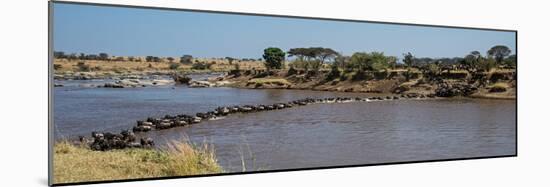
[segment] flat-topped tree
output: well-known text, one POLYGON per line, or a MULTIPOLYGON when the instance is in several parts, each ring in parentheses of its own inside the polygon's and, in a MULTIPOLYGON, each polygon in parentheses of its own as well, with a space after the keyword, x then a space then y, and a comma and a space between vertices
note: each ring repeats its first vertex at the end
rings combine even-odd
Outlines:
POLYGON ((232 65, 233 61, 237 59, 230 57, 225 57, 225 58, 229 63, 229 65, 232 65))
POLYGON ((511 50, 506 46, 502 45, 496 45, 487 51, 487 55, 490 57, 494 58, 497 63, 498 64, 502 64, 503 60, 504 62, 505 57, 509 56, 511 54, 511 50))
POLYGON ((285 58, 286 54, 279 48, 274 47, 271 47, 264 49, 263 59, 265 59, 265 65, 268 70, 275 69, 280 69, 282 68, 282 64, 285 58))
POLYGON ((319 59, 322 65, 323 64, 324 64, 326 59, 327 60, 332 59, 339 55, 339 53, 330 48, 320 48, 317 53, 316 55, 319 59))
POLYGON ((168 57, 167 59, 171 64, 175 59, 173 57, 168 57))
POLYGON ((99 53, 99 58, 100 60, 104 60, 104 61, 109 59, 109 55, 106 53, 99 53))
POLYGON ((192 59, 194 58, 190 55, 182 55, 184 56, 180 57, 180 63, 185 64, 192 64, 192 59))

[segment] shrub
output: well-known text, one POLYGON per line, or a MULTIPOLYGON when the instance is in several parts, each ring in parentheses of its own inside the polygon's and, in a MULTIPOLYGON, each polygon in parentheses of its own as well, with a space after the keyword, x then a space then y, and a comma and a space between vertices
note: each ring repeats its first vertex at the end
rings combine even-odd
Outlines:
POLYGON ((82 61, 80 62, 78 62, 77 65, 79 71, 90 71, 90 66, 86 64, 82 61))
POLYGON ((102 67, 98 66, 94 66, 96 67, 92 67, 91 70, 94 71, 101 71, 102 69, 102 67))
POLYGON ((169 65, 169 69, 174 70, 178 69, 180 66, 180 64, 176 63, 172 63, 169 65))
POLYGON ((291 66, 287 72, 287 76, 295 75, 297 72, 296 68, 295 70, 293 66, 291 66))
POLYGON ((199 62, 201 63, 195 63, 193 64, 191 69, 199 70, 203 70, 210 69, 211 64, 206 64, 208 63, 199 62))
POLYGON ((326 80, 334 80, 336 78, 340 77, 341 73, 340 70, 339 70, 337 65, 332 65, 331 70, 327 75, 326 78, 326 80))

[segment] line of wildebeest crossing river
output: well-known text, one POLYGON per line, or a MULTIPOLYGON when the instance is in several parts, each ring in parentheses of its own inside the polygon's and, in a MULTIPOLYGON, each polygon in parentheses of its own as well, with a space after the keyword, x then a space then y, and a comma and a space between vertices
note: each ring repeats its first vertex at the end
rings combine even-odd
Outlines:
POLYGON ((104 132, 91 132, 91 139, 82 136, 78 138, 80 142, 88 144, 92 150, 103 151, 115 149, 136 148, 150 148, 154 147, 154 140, 149 137, 140 138, 138 142, 136 134, 145 134, 150 131, 155 130, 161 130, 197 124, 209 120, 219 120, 229 115, 239 113, 244 113, 261 112, 275 110, 280 110, 299 106, 303 106, 312 104, 333 103, 366 102, 405 99, 420 99, 435 98, 436 96, 432 94, 427 95, 411 93, 398 96, 374 97, 363 98, 359 97, 340 97, 318 98, 308 98, 296 100, 285 103, 279 103, 263 105, 248 105, 224 106, 218 107, 213 110, 206 112, 200 112, 193 115, 182 114, 172 115, 166 115, 161 118, 149 117, 145 120, 138 120, 136 125, 130 130, 124 130, 120 133, 104 132))

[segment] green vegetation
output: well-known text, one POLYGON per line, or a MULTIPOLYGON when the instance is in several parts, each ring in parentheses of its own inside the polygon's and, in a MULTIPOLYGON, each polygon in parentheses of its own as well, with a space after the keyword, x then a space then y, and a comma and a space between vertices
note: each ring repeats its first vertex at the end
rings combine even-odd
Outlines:
POLYGON ((288 56, 298 58, 294 61, 293 65, 299 68, 302 68, 308 70, 311 68, 316 71, 318 71, 324 65, 327 60, 333 59, 340 54, 330 48, 314 47, 310 47, 308 48, 293 48, 288 51, 288 56))
POLYGON ((77 68, 78 66, 79 71, 87 72, 91 70, 90 66, 81 61, 82 62, 78 62, 77 64, 77 68))
POLYGON ((265 65, 268 70, 273 69, 281 69, 285 58, 285 52, 283 52, 280 48, 270 47, 264 50, 263 58, 265 59, 265 65))
MULTIPOLYGON (((320 71, 330 73, 326 79, 335 79, 339 75, 345 77, 349 75, 360 76, 364 72, 371 71, 375 72, 392 70, 397 71, 407 70, 406 77, 416 71, 436 75, 443 72, 448 73, 455 70, 465 70, 471 73, 476 72, 489 72, 495 69, 514 69, 517 64, 517 57, 507 46, 497 45, 487 50, 486 55, 478 51, 473 51, 463 57, 443 58, 415 57, 410 52, 404 53, 402 57, 388 56, 381 52, 356 52, 349 56, 343 55, 330 48, 317 47, 297 48, 291 48, 286 53, 279 48, 271 47, 264 49, 263 59, 245 58, 240 59, 231 57, 217 58, 213 61, 207 63, 205 60, 195 59, 190 55, 182 55, 179 60, 180 64, 186 65, 185 69, 175 64, 177 60, 172 57, 158 57, 154 56, 138 57, 120 57, 110 56, 106 53, 93 54, 75 53, 67 54, 61 51, 55 51, 53 56, 57 59, 66 59, 60 62, 72 63, 70 61, 85 62, 87 64, 70 64, 78 71, 95 71, 100 68, 106 71, 112 70, 103 64, 99 65, 96 61, 139 62, 143 61, 150 62, 161 62, 165 64, 155 64, 138 68, 143 70, 153 68, 157 70, 170 69, 203 70, 230 71, 244 69, 266 70, 285 69, 285 56, 292 57, 291 63, 287 64, 292 70, 287 71, 291 74, 298 73, 307 73, 306 78, 318 75, 320 71), (229 62, 229 66, 225 62, 229 62)), ((57 65, 55 69, 70 69, 69 66, 61 66, 57 65)), ((139 66, 140 62, 135 65, 126 64, 122 66, 139 66)))
POLYGON ((406 66, 407 64, 408 69, 409 68, 413 65, 413 61, 414 57, 409 51, 408 53, 403 55, 404 56, 403 61, 406 66))
POLYGON ((131 149, 107 151, 103 152, 99 151, 93 151, 84 146, 76 146, 66 142, 57 142, 54 146, 53 171, 54 179, 54 183, 64 183, 88 181, 96 181, 158 177, 193 175, 216 173, 224 172, 218 164, 213 149, 206 144, 199 146, 193 145, 185 141, 182 142, 172 142, 165 151, 149 149, 131 149))
POLYGON ((389 58, 382 53, 380 52, 373 52, 369 53, 363 52, 355 52, 351 57, 350 62, 350 66, 360 72, 369 71, 379 71, 384 70, 390 67, 389 58))
POLYGON ((181 64, 177 63, 171 63, 169 67, 169 69, 174 70, 178 69, 179 68, 181 64))
POLYGON ((191 68, 191 69, 198 70, 205 70, 210 69, 211 65, 212 64, 201 62, 197 63, 194 63, 191 68))
POLYGON ((497 64, 502 64, 502 63, 506 57, 510 55, 511 51, 507 46, 499 45, 497 45, 488 50, 487 55, 492 58, 496 60, 497 64))
POLYGON ((173 62, 175 59, 172 57, 168 57, 167 59, 170 63, 174 63, 173 62))
POLYGON ((180 57, 180 63, 185 64, 192 64, 193 57, 190 55, 182 55, 184 56, 180 57))

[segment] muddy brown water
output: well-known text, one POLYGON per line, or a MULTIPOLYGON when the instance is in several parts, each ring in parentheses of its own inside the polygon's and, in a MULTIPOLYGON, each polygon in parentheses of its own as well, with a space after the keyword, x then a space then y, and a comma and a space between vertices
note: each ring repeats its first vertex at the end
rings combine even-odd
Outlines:
MULTIPOLYGON (((151 137, 162 147, 167 141, 188 138, 197 145, 206 142, 213 146, 220 164, 227 172, 239 172, 245 170, 242 166, 243 159, 247 171, 366 164, 507 155, 516 154, 516 102, 511 100, 456 99, 404 100, 310 105, 281 110, 243 114, 235 114, 219 120, 202 122, 196 125, 149 132, 145 135, 151 137)), ((373 94, 309 91, 303 90, 265 90, 222 88, 191 88, 176 86, 119 89, 99 88, 84 88, 76 86, 79 82, 64 81, 65 87, 54 87, 54 135, 56 139, 74 138, 80 135, 89 135, 91 131, 109 131, 116 132, 133 127, 136 120, 143 120, 150 116, 160 117, 169 114, 191 114, 208 111, 220 106, 251 104, 268 104, 289 101, 308 97, 317 98, 340 96, 351 97, 367 97, 373 94)))

